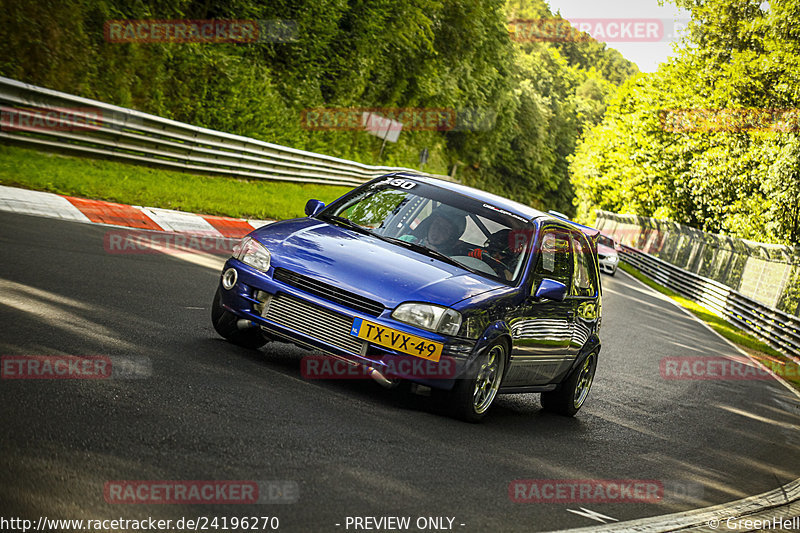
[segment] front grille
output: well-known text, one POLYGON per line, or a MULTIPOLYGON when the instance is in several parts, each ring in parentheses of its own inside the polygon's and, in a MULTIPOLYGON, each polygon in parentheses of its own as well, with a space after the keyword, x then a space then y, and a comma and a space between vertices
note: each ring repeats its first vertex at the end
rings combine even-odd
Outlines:
POLYGON ((379 316, 384 310, 384 306, 380 303, 342 289, 290 271, 282 268, 275 268, 273 278, 278 281, 289 285, 332 302, 345 306, 372 316, 379 316))
POLYGON ((263 316, 265 319, 341 349, 356 354, 360 354, 363 341, 349 334, 354 319, 281 293, 277 293, 266 305, 266 310, 263 316))

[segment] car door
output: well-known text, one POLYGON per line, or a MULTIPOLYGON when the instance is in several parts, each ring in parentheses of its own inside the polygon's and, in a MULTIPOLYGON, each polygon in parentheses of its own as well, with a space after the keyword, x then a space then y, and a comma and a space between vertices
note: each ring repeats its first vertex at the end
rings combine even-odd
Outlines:
POLYGON ((599 315, 599 281, 593 249, 586 236, 581 232, 574 231, 570 235, 571 245, 573 252, 574 273, 568 299, 571 303, 571 308, 574 315, 572 337, 569 352, 573 358, 578 354, 596 328, 599 315))
MULTIPOLYGON (((513 344, 508 371, 504 380, 504 387, 539 385, 550 383, 576 357, 571 351, 573 335, 574 301, 568 298, 561 302, 530 297, 518 307, 509 323, 513 344)), ((534 293, 543 279, 551 279, 563 283, 570 289, 575 266, 569 230, 559 225, 549 225, 541 230, 536 261, 531 274, 530 292, 534 293)))

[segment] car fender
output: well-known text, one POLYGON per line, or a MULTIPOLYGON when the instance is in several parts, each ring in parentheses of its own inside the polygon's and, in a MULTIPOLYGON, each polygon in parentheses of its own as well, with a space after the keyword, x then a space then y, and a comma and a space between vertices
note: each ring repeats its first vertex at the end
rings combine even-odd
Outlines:
POLYGON ((601 347, 600 339, 597 333, 593 333, 578 353, 578 354, 569 371, 569 375, 576 368, 582 365, 588 355, 593 352, 597 353, 598 355, 601 347))
MULTIPOLYGON (((512 340, 510 327, 503 321, 496 321, 487 327, 479 338, 465 367, 465 370, 471 367, 472 363, 477 359, 479 355, 483 354, 488 347, 498 339, 502 339, 506 342, 509 352, 512 346, 512 340)), ((506 363, 506 370, 509 368, 506 363)))
POLYGON ((568 369, 565 370, 561 373, 556 381, 557 385, 555 390, 560 390, 564 381, 579 367, 583 364, 590 353, 596 353, 599 355, 601 344, 597 334, 593 333, 584 345, 579 351, 576 357, 568 369))

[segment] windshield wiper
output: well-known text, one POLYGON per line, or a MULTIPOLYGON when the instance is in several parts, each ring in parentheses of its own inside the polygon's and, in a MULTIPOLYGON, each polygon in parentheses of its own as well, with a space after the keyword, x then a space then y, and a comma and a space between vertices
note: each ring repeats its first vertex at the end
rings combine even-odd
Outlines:
POLYGON ((335 215, 320 215, 319 219, 328 220, 337 224, 362 233, 369 234, 373 234, 370 230, 362 226, 361 226, 346 218, 335 215))
POLYGON ((401 245, 428 256, 449 264, 466 270, 472 273, 481 275, 481 273, 463 264, 440 252, 415 243, 392 237, 390 237, 373 233, 373 235, 388 242, 401 245))
POLYGON ((445 254, 418 244, 400 239, 379 234, 374 232, 369 229, 359 225, 346 218, 335 215, 323 214, 319 218, 323 220, 328 220, 334 223, 365 234, 371 235, 384 241, 403 246, 456 267, 464 269, 474 274, 481 275, 485 275, 484 273, 469 267, 453 259, 445 254))

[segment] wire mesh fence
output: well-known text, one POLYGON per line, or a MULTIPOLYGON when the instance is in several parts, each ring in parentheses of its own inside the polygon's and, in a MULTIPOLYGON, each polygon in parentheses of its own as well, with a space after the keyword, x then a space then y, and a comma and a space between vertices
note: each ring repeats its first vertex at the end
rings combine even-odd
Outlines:
POLYGON ((755 301, 793 315, 800 316, 800 249, 786 246, 761 243, 708 233, 673 222, 632 215, 626 215, 603 211, 597 211, 596 227, 625 245, 655 256, 665 262, 690 272, 718 282, 755 301))

